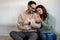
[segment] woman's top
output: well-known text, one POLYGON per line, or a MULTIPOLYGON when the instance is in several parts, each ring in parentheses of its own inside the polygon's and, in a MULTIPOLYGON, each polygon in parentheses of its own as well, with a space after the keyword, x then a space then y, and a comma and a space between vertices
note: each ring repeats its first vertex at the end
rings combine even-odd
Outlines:
POLYGON ((53 33, 52 21, 52 16, 48 14, 47 18, 45 18, 47 19, 43 21, 42 19, 41 24, 40 32, 43 33, 53 33))

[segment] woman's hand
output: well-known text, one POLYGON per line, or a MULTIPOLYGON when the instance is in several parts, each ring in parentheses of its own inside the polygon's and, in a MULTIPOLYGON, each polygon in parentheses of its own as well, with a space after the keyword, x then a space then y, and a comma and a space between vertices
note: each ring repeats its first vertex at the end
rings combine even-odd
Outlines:
POLYGON ((35 21, 37 23, 41 22, 40 21, 40 18, 36 18, 35 21))
POLYGON ((40 16, 36 17, 35 16, 35 21, 36 23, 40 23, 41 21, 41 20, 40 16))

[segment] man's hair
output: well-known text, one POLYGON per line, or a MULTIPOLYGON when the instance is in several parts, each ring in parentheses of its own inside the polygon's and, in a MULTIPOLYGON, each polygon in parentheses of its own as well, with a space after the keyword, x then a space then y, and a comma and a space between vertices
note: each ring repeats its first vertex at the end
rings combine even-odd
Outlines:
POLYGON ((29 5, 31 6, 33 4, 37 5, 35 4, 37 3, 33 1, 29 1, 28 4, 29 5))

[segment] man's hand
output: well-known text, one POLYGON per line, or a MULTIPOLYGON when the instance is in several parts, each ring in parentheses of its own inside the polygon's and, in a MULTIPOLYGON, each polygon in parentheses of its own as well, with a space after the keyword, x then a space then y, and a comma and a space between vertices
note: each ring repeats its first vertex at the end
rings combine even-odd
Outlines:
POLYGON ((27 31, 33 28, 29 26, 22 27, 24 26, 18 26, 18 29, 24 31, 26 30, 27 31))
POLYGON ((23 22, 23 24, 28 24, 30 22, 26 19, 24 19, 23 22))

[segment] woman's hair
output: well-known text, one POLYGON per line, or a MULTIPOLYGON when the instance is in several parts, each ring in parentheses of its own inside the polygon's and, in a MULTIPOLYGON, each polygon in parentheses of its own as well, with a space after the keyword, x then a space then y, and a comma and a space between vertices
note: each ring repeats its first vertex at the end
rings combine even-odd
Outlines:
MULTIPOLYGON (((48 14, 44 6, 43 5, 39 5, 35 8, 38 9, 36 8, 41 8, 43 12, 42 16, 41 14, 40 16, 42 20, 45 20, 46 19, 48 14)), ((37 10, 36 11, 37 13, 37 10)))

